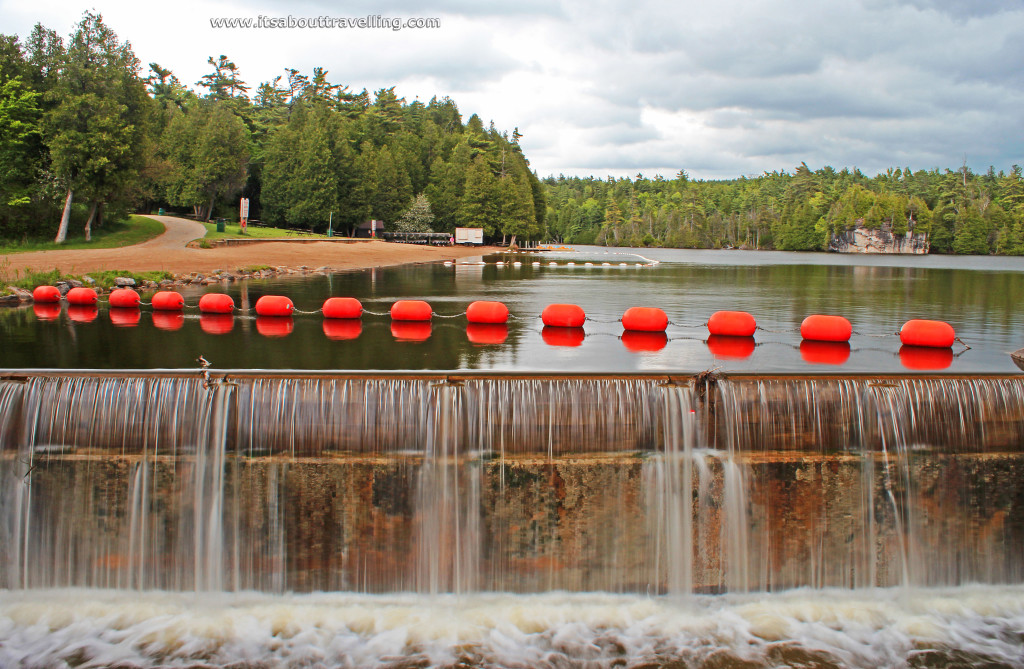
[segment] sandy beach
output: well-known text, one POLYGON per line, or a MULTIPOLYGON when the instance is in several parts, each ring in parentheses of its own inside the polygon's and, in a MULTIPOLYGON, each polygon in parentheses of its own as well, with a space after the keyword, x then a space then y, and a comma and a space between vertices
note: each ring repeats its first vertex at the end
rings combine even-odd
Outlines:
POLYGON ((292 241, 271 241, 234 246, 215 246, 209 249, 186 247, 187 242, 204 236, 206 230, 194 221, 168 216, 151 216, 167 226, 167 233, 141 244, 122 248, 48 251, 12 254, 4 257, 12 270, 35 272, 56 269, 68 274, 85 274, 102 270, 147 271, 166 271, 179 275, 193 272, 208 273, 218 269, 231 271, 256 265, 295 268, 301 267, 346 270, 458 259, 497 250, 489 247, 431 247, 423 245, 403 244, 373 240, 348 243, 337 241, 308 242, 292 241))

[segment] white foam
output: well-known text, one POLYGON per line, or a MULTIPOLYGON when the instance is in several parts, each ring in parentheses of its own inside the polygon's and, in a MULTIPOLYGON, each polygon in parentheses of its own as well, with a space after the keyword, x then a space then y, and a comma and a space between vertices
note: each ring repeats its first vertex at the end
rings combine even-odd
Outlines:
POLYGON ((480 666, 608 666, 617 658, 629 658, 629 665, 685 658, 698 665, 713 652, 767 665, 769 653, 780 644, 829 657, 840 666, 900 666, 919 648, 948 648, 1020 667, 1024 649, 1018 630, 1024 628, 1024 585, 917 590, 797 591, 776 594, 705 596, 683 599, 604 594, 551 593, 534 595, 480 594, 457 596, 318 594, 277 596, 257 593, 211 594, 112 591, 87 589, 0 591, 0 666, 65 666, 70 657, 86 668, 118 664, 143 667, 224 666, 250 663, 262 666, 387 666, 404 658, 444 666, 466 658, 480 666))

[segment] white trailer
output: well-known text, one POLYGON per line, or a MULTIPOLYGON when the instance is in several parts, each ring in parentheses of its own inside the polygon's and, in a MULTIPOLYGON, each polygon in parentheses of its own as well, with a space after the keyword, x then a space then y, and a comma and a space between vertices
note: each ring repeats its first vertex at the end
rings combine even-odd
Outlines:
POLYGON ((464 245, 483 245, 483 228, 463 228, 457 227, 455 230, 455 244, 464 245))

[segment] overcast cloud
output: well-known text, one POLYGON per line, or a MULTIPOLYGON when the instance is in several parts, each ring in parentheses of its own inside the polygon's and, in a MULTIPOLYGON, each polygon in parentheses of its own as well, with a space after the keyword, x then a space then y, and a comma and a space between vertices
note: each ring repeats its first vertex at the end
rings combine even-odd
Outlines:
MULTIPOLYGON (((316 65, 328 69, 330 79, 356 90, 392 87, 408 100, 450 95, 466 117, 474 112, 503 130, 520 129, 524 151, 539 174, 674 176, 681 168, 697 178, 727 178, 793 168, 804 160, 811 166, 858 167, 871 175, 890 167, 958 167, 964 158, 977 171, 1024 163, 1024 6, 1021 0, 721 0, 716 3, 652 0, 578 2, 534 0, 497 4, 471 0, 370 2, 177 1, 165 14, 128 0, 98 0, 93 7, 122 38, 130 40, 142 63, 157 62, 191 85, 209 70, 207 57, 227 54, 253 87, 293 66, 308 73, 316 65), (260 16, 438 17, 440 29, 374 30, 289 29, 273 30, 212 29, 209 18, 260 16)), ((0 31, 26 37, 37 21, 66 36, 88 6, 67 2, 30 3, 0 0, 0 31)))

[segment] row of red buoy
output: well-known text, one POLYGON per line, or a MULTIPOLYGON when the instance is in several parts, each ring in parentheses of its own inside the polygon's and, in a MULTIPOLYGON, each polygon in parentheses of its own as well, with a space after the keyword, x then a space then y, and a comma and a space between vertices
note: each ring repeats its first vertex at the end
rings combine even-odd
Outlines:
MULTIPOLYGON (((906 322, 899 332, 902 344, 921 347, 950 348, 956 339, 955 330, 943 321, 913 319, 906 322)), ((852 324, 843 316, 814 314, 804 318, 800 328, 802 338, 807 341, 830 342, 848 342, 852 334, 852 324)), ((757 328, 756 319, 746 311, 717 311, 708 319, 707 326, 711 336, 752 337, 757 328)), ((669 323, 667 315, 662 309, 650 307, 633 307, 626 310, 621 319, 624 330, 631 332, 665 332, 669 323)), ((549 304, 540 315, 545 326, 567 328, 581 328, 588 317, 579 304, 549 304)), ((505 304, 495 301, 475 301, 467 307, 466 316, 470 324, 502 324, 508 322, 509 310, 505 304)), ((398 300, 391 306, 390 315, 393 321, 430 321, 434 314, 428 302, 420 300, 398 300)), ((358 299, 347 297, 331 297, 324 302, 321 312, 328 319, 360 319, 364 310, 358 299)), ((296 311, 292 300, 286 296, 266 295, 256 300, 255 311, 258 316, 290 316, 296 311)), ((237 308, 232 297, 223 293, 208 293, 201 296, 198 307, 201 313, 230 314, 237 308)), ((154 294, 151 303, 154 310, 176 311, 184 309, 185 302, 182 294, 172 291, 161 291, 154 294)), ((110 292, 109 303, 111 307, 138 307, 141 302, 140 294, 129 288, 120 288, 110 292)), ((68 303, 74 305, 95 305, 99 296, 92 288, 76 287, 67 292, 68 303)), ((32 294, 37 303, 60 302, 60 290, 52 286, 39 286, 32 294)))
MULTIPOLYGON (((897 354, 904 367, 914 370, 938 370, 948 368, 954 360, 952 349, 903 345, 897 354)), ((799 345, 799 352, 805 363, 837 366, 847 363, 852 351, 849 342, 823 341, 804 339, 799 345)), ((752 356, 758 346, 753 336, 710 335, 704 343, 715 358, 722 360, 743 360, 752 356)), ((625 330, 619 338, 626 349, 634 353, 657 353, 667 346, 669 339, 664 331, 625 330)), ((466 336, 473 345, 499 345, 506 342, 509 332, 508 325, 503 323, 467 323, 466 336)), ((399 342, 424 342, 432 336, 432 321, 392 320, 390 327, 392 336, 399 342)), ((582 327, 544 326, 540 334, 545 344, 556 347, 580 347, 584 342, 586 334, 582 327)), ((363 322, 357 318, 324 318, 322 326, 325 337, 336 341, 353 340, 362 336, 363 322)), ((278 338, 290 335, 295 327, 291 317, 257 316, 254 323, 257 333, 265 337, 278 338)), ((235 316, 230 313, 203 312, 197 317, 201 330, 207 334, 222 335, 230 333, 235 327, 235 316)), ((160 330, 175 331, 184 327, 186 319, 181 310, 153 310, 152 324, 160 330)), ((114 307, 109 310, 110 321, 117 327, 137 327, 141 321, 141 310, 137 307, 114 307)), ((99 317, 98 305, 68 305, 68 317, 75 322, 93 322, 99 317)), ((39 320, 56 320, 61 314, 61 304, 37 303, 33 307, 39 320)))

